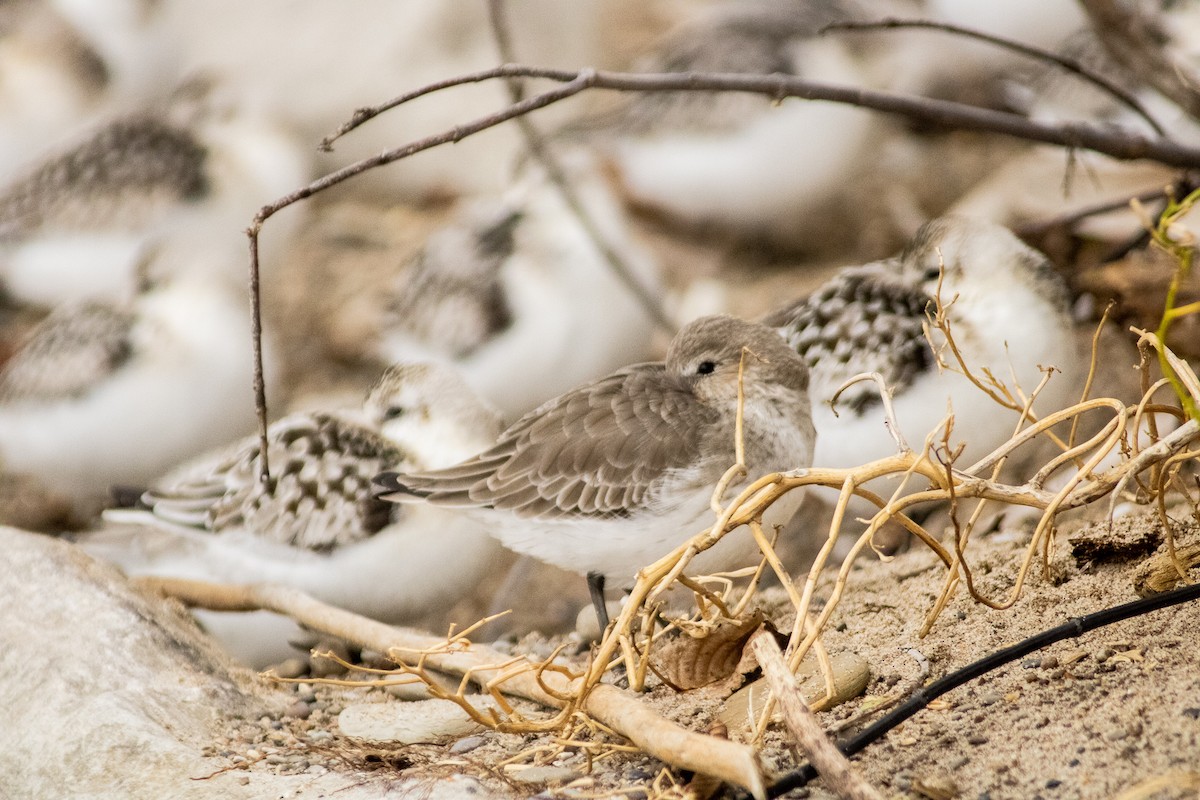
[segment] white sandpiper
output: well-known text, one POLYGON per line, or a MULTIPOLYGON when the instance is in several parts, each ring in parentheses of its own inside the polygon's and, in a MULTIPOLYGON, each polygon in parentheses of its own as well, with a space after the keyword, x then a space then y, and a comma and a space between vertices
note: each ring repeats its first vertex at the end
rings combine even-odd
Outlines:
MULTIPOLYGON (((453 463, 493 442, 501 424, 494 410, 480 401, 450 368, 431 364, 402 364, 389 368, 367 395, 360 411, 299 413, 277 421, 269 428, 270 483, 259 481, 259 440, 255 436, 180 468, 140 496, 143 508, 107 510, 105 529, 84 535, 83 547, 132 573, 240 583, 271 582, 300 588, 329 603, 388 622, 413 622, 458 600, 492 565, 500 547, 474 522, 457 513, 429 506, 402 507, 373 498, 370 479, 383 468, 433 469, 453 463)), ((298 628, 287 620, 264 612, 252 614, 203 614, 200 619, 240 658, 259 667, 285 658, 298 628)))

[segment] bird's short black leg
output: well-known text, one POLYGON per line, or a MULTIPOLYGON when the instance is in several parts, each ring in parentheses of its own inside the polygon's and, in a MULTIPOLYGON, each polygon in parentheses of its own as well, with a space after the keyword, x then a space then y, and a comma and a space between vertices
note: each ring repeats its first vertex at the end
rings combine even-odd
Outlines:
POLYGON ((605 577, 602 573, 591 571, 587 573, 587 582, 593 606, 598 620, 600 632, 602 638, 608 627, 609 621, 604 597, 605 577))

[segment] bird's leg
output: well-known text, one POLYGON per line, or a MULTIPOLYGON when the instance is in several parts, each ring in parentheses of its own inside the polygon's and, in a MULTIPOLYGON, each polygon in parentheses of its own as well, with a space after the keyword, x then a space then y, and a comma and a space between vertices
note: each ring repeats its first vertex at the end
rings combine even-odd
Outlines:
POLYGON ((586 577, 591 599, 599 625, 600 635, 602 639, 609 625, 609 618, 604 597, 605 577, 601 572, 589 571, 586 577))

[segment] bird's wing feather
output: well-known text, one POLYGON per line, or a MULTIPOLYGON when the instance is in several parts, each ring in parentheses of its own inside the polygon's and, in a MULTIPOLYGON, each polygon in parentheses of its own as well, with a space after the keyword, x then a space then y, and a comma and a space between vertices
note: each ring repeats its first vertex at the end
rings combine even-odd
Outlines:
MULTIPOLYGON (((664 479, 695 467, 704 449, 693 431, 702 430, 704 436, 717 435, 718 414, 697 401, 686 385, 668 376, 661 363, 632 366, 565 395, 527 415, 506 431, 492 449, 456 466, 440 470, 408 474, 387 473, 376 480, 384 496, 403 501, 403 495, 422 497, 441 506, 506 508, 521 517, 550 519, 624 515, 647 505, 664 479)), ((734 455, 731 435, 729 461, 734 455)))
POLYGON ((11 183, 0 194, 0 241, 13 241, 50 230, 92 231, 116 228, 137 227, 157 217, 167 205, 203 195, 207 188, 205 148, 191 134, 152 115, 137 114, 111 122, 95 131, 85 139, 48 158, 11 183))
POLYGON ((64 399, 80 395, 119 369, 133 355, 132 332, 135 320, 131 313, 102 303, 88 303, 58 308, 33 328, 24 343, 0 373, 0 403, 64 399))
MULTIPOLYGON (((899 267, 891 262, 884 262, 845 270, 805 299, 768 315, 763 324, 777 328, 811 367, 815 403, 829 400, 832 393, 851 376, 864 372, 879 372, 894 391, 901 391, 932 365, 932 353, 922 326, 930 299, 921 289, 902 282, 893 274, 899 267)), ((863 383, 850 388, 839 399, 839 408, 846 407, 858 414, 880 401, 875 386, 863 383)))
POLYGON ((149 490, 142 500, 159 518, 219 533, 229 528, 243 527, 268 540, 322 552, 369 537, 398 519, 396 507, 373 497, 369 481, 379 470, 405 464, 405 453, 373 431, 330 414, 314 413, 292 416, 272 425, 269 446, 271 481, 265 486, 258 480, 259 460, 258 439, 249 440, 206 470, 197 470, 174 484, 149 490))

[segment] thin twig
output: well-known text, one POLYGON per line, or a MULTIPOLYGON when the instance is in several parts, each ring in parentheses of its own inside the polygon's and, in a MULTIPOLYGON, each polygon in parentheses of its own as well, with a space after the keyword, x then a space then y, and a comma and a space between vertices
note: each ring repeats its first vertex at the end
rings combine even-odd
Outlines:
MULTIPOLYGON (((613 272, 637 300, 656 325, 668 334, 673 334, 676 328, 655 296, 641 281, 627 261, 616 250, 598 226, 579 195, 558 158, 532 121, 528 116, 519 116, 515 120, 534 159, 540 163, 550 181, 578 222, 586 235, 613 272)), ((511 31, 507 23, 506 4, 503 0, 488 0, 489 14, 493 35, 501 60, 506 63, 514 63, 517 58, 512 42, 511 31)), ((514 78, 506 81, 511 101, 520 102, 524 97, 523 81, 514 78)))
POLYGON ((247 232, 249 239, 250 255, 249 290, 251 309, 251 324, 253 371, 253 388, 258 427, 260 455, 259 480, 264 488, 270 486, 268 424, 268 412, 265 383, 262 338, 261 294, 259 260, 259 239, 256 230, 250 228, 247 232))
POLYGON ((1087 218, 1120 210, 1129 210, 1130 203, 1135 200, 1144 203, 1164 199, 1179 193, 1179 188, 1190 185, 1189 181, 1181 179, 1166 187, 1145 191, 1134 195, 1126 196, 1116 200, 1106 201, 1084 207, 1080 209, 1039 221, 1029 221, 1020 223, 1013 228, 1014 233, 1024 240, 1039 236, 1055 228, 1067 228, 1087 218))
POLYGON ((757 661, 762 668, 772 693, 782 712, 785 723, 796 742, 822 777, 827 787, 837 796, 846 800, 882 800, 882 796, 853 769, 849 761, 827 737, 812 711, 805 705, 794 675, 786 662, 772 633, 764 629, 751 638, 750 645, 757 661))
POLYGON ((836 22, 822 28, 818 33, 823 34, 829 31, 872 31, 884 29, 906 29, 917 28, 938 31, 978 40, 1006 49, 1036 60, 1052 64, 1087 81, 1116 99, 1143 119, 1155 133, 1164 138, 1169 138, 1168 134, 1135 96, 1105 77, 1089 69, 1077 60, 1024 43, 974 29, 943 22, 929 20, 888 18, 882 20, 866 22, 836 22))

